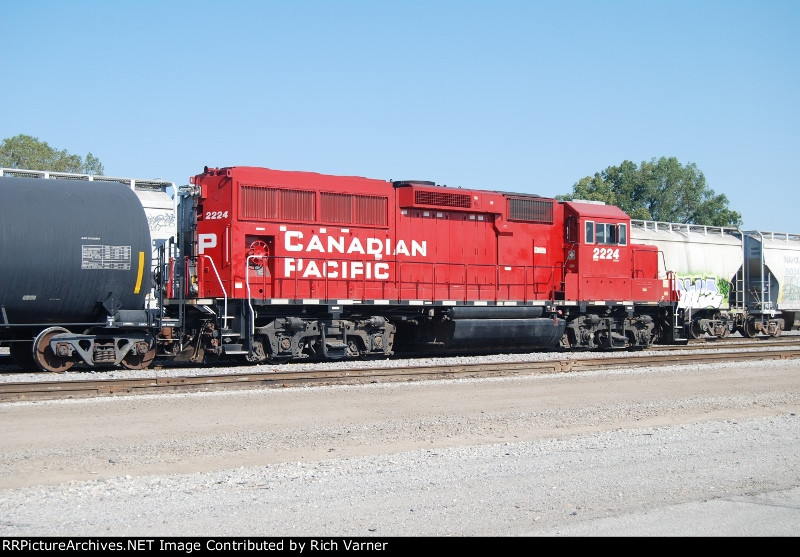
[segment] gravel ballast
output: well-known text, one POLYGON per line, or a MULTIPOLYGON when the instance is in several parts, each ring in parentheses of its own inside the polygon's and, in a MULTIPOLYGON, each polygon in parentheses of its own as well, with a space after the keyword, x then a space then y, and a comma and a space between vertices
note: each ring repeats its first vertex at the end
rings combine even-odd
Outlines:
POLYGON ((167 395, 122 396, 92 400, 3 403, 0 407, 4 428, 0 449, 0 536, 365 536, 740 535, 797 536, 800 493, 800 361, 788 360, 702 366, 624 369, 533 377, 167 395))

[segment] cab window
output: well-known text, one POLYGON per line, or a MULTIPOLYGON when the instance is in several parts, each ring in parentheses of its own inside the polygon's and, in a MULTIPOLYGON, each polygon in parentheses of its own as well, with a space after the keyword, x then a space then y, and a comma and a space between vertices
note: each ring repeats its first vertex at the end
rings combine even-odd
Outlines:
POLYGON ((569 216, 566 220, 566 241, 569 243, 574 243, 579 242, 579 238, 578 231, 579 231, 577 219, 573 216, 569 216))
POLYGON ((594 237, 595 223, 592 221, 586 221, 585 226, 585 244, 593 244, 595 241, 594 237))
POLYGON ((604 223, 596 223, 595 228, 595 235, 597 244, 612 245, 627 245, 627 225, 623 223, 618 224, 604 223))
POLYGON ((627 245, 627 225, 624 223, 619 223, 618 226, 618 239, 617 243, 620 245, 627 245))
POLYGON ((598 244, 605 244, 612 243, 610 235, 609 225, 604 223, 596 223, 596 240, 598 244))
MULTIPOLYGON (((616 224, 608 223, 602 223, 591 221, 585 221, 585 237, 584 239, 586 244, 615 245, 627 245, 627 223, 621 223, 616 224)), ((570 231, 568 226, 568 237, 570 231)))

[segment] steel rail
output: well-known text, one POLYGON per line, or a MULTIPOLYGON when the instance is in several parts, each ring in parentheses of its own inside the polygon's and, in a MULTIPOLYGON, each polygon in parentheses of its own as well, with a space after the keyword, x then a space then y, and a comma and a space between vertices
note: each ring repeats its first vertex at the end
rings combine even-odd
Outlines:
POLYGON ((800 358, 800 349, 781 349, 721 353, 679 354, 662 353, 654 355, 628 355, 615 357, 574 359, 558 358, 547 360, 441 365, 408 366, 391 368, 358 368, 318 371, 274 371, 208 375, 123 379, 48 381, 12 383, 0 383, 0 402, 30 401, 127 395, 223 391, 231 389, 282 388, 302 386, 320 386, 407 381, 497 377, 580 372, 613 368, 620 369, 635 367, 657 367, 673 365, 695 365, 712 363, 800 358))

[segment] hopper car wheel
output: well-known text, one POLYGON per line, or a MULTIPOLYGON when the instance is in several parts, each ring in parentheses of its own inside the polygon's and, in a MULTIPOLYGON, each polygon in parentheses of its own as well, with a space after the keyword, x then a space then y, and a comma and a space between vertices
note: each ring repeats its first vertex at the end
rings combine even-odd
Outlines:
POLYGON ((741 331, 744 336, 748 338, 755 338, 758 334, 758 330, 756 326, 755 318, 752 316, 748 316, 745 321, 741 331))
POLYGON ((73 366, 75 360, 60 356, 53 352, 49 344, 51 339, 58 334, 69 333, 69 330, 59 327, 52 327, 42 331, 36 338, 33 343, 33 358, 37 366, 42 370, 57 373, 65 372, 73 366))
POLYGON ((136 343, 136 350, 125 355, 121 361, 121 365, 127 369, 137 370, 149 368, 156 356, 156 348, 154 343, 148 337, 148 341, 141 341, 136 343))
POLYGON ((700 339, 703 335, 703 331, 698 321, 692 321, 689 328, 689 333, 692 339, 700 339))

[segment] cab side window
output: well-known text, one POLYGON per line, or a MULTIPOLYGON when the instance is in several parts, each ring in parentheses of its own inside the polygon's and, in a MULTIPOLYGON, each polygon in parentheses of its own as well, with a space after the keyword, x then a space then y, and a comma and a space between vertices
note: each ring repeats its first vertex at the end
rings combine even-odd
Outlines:
POLYGON ((623 223, 618 224, 604 223, 597 223, 595 227, 596 240, 598 244, 611 245, 627 245, 627 225, 623 223))
POLYGON ((597 223, 593 221, 586 221, 585 226, 585 244, 615 245, 627 245, 627 223, 614 224, 608 223, 597 223))
POLYGON ((620 223, 617 227, 618 231, 618 235, 617 242, 620 245, 627 245, 627 225, 624 223, 620 223))
POLYGON ((595 244, 595 238, 594 234, 595 228, 595 223, 592 221, 587 221, 585 224, 585 244, 595 244))
POLYGON ((598 223, 596 226, 596 240, 598 244, 607 244, 611 242, 608 237, 609 235, 608 225, 603 223, 598 223))
POLYGON ((566 241, 569 243, 576 243, 580 241, 578 235, 578 224, 577 219, 573 216, 571 216, 566 219, 566 241))

